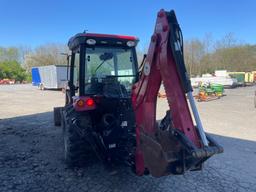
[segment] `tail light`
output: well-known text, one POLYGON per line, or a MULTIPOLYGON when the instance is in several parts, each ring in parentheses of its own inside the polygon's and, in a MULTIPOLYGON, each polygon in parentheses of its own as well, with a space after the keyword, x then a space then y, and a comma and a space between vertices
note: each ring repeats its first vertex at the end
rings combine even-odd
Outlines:
POLYGON ((88 98, 85 103, 86 103, 87 106, 90 107, 94 106, 95 104, 94 100, 92 98, 88 98))
POLYGON ((88 97, 84 96, 80 97, 74 97, 73 100, 73 107, 74 107, 76 111, 83 111, 92 110, 96 108, 95 101, 94 102, 93 98, 88 97))

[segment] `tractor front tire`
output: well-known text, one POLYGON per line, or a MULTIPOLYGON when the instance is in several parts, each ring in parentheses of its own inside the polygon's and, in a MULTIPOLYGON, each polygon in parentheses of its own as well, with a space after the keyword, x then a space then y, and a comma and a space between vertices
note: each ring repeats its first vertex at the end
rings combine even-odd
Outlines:
MULTIPOLYGON (((81 137, 78 133, 74 124, 73 124, 74 119, 78 117, 78 114, 71 105, 67 107, 66 106, 62 113, 62 121, 64 144, 64 157, 66 164, 70 167, 75 167, 79 166, 84 163, 85 160, 87 160, 89 152, 89 145, 85 140, 85 139, 81 137)), ((83 117, 83 122, 86 121, 86 128, 90 127, 92 126, 90 117, 88 116, 83 117)))

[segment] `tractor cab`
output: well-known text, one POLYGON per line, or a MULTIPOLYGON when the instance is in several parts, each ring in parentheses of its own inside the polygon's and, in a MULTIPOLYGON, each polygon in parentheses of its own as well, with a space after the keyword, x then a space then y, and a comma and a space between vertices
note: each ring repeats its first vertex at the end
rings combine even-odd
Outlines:
POLYGON ((101 160, 110 164, 116 161, 131 165, 134 165, 134 153, 136 145, 135 136, 135 118, 133 108, 132 110, 131 92, 133 84, 137 82, 139 77, 136 52, 135 48, 138 42, 138 38, 131 36, 109 35, 103 34, 79 33, 69 40, 68 45, 71 52, 70 67, 69 65, 68 87, 66 91, 66 104, 61 113, 63 122, 58 124, 62 124, 64 135, 65 162, 73 166, 79 158, 92 152, 101 160), (76 141, 72 140, 76 137, 76 141), (87 145, 88 149, 84 149, 87 145))
MULTIPOLYGON (((70 88, 76 89, 79 96, 92 95, 103 95, 109 97, 130 97, 131 87, 138 79, 138 68, 136 52, 135 48, 138 42, 138 38, 131 36, 112 35, 85 33, 80 33, 69 39, 68 46, 72 53, 70 67, 70 83, 69 81, 70 88)), ((71 97, 75 95, 75 91, 72 91, 71 97)))

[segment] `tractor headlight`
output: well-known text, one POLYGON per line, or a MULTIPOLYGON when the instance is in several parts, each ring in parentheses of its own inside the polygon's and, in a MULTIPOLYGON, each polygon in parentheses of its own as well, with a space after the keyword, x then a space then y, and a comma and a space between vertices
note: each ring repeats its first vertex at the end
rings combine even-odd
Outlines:
POLYGON ((96 44, 96 40, 92 39, 87 39, 86 42, 88 45, 95 45, 96 44))
POLYGON ((128 41, 127 44, 128 47, 132 47, 135 46, 135 42, 133 41, 128 41))

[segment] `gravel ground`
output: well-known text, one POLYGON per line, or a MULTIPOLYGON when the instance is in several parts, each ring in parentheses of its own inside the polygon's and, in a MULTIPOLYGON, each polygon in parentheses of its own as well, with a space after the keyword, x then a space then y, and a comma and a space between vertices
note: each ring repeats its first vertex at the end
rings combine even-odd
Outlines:
MULTIPOLYGON (((218 100, 205 103, 197 103, 205 129, 212 134, 219 143, 225 148, 225 153, 212 158, 206 163, 203 171, 197 172, 190 172, 182 176, 169 176, 158 179, 149 176, 139 177, 135 176, 128 168, 120 167, 119 172, 112 177, 96 159, 90 159, 85 167, 77 169, 68 169, 63 162, 62 140, 61 129, 53 126, 52 110, 53 106, 61 106, 64 102, 64 96, 61 92, 55 91, 40 91, 29 85, 14 85, 10 86, 0 86, 0 192, 11 191, 9 192, 38 191, 42 192, 49 191, 58 191, 62 192, 67 191, 130 191, 134 192, 139 191, 167 191, 209 191, 218 192, 247 191, 256 192, 256 110, 253 106, 253 92, 256 87, 251 87, 239 88, 226 91, 226 96, 218 100)), ((163 116, 167 107, 166 103, 163 99, 159 99, 157 112, 158 118, 163 116)))

